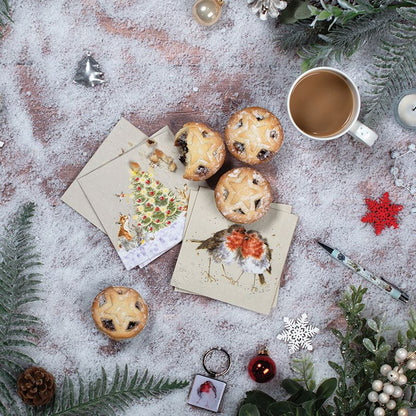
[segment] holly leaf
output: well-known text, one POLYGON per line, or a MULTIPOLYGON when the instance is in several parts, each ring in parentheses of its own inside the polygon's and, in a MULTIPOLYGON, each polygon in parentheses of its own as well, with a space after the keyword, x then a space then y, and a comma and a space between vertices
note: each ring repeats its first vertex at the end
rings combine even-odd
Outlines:
POLYGON ((280 402, 276 402, 270 405, 267 410, 267 415, 270 416, 296 416, 298 407, 294 404, 286 401, 282 401, 280 402))
POLYGON ((243 401, 243 405, 246 404, 253 404, 257 407, 260 412, 260 416, 267 416, 267 409, 270 404, 275 403, 275 400, 270 396, 263 392, 258 390, 253 390, 255 391, 249 391, 246 393, 246 397, 243 401))
POLYGON ((369 351, 373 353, 377 352, 374 344, 369 338, 364 338, 362 342, 363 342, 364 347, 369 351))
POLYGON ((377 352, 377 356, 378 358, 382 358, 386 356, 391 349, 391 347, 390 345, 386 343, 382 343, 379 347, 377 352))
POLYGON ((292 379, 284 379, 281 384, 284 389, 290 394, 294 394, 303 389, 302 385, 299 384, 299 383, 292 379))
POLYGON ((316 396, 317 395, 319 399, 328 399, 334 392, 337 386, 337 382, 336 378, 331 378, 322 382, 318 388, 316 392, 316 396))
POLYGON ((238 416, 261 416, 260 412, 257 407, 257 406, 253 404, 247 403, 242 406, 239 411, 238 416))
POLYGON ((330 361, 327 363, 331 366, 330 367, 334 369, 338 375, 342 378, 345 376, 345 373, 342 367, 338 364, 334 362, 330 361))
POLYGON ((367 324, 374 332, 378 332, 379 330, 378 326, 375 320, 371 319, 369 319, 367 320, 367 324))
POLYGON ((306 2, 301 2, 297 8, 294 14, 294 18, 297 20, 299 20, 308 19, 312 14, 309 8, 309 3, 305 1, 306 2))
POLYGON ((312 400, 316 399, 316 394, 311 391, 308 391, 304 389, 302 389, 290 397, 289 400, 290 401, 297 404, 301 404, 306 402, 312 400))
POLYGON ((401 331, 398 331, 397 335, 398 345, 400 347, 407 347, 407 344, 405 338, 402 333, 401 331))
POLYGON ((365 372, 370 374, 373 373, 377 372, 378 368, 376 362, 368 359, 366 359, 363 363, 363 365, 365 372))
POLYGON ((315 17, 316 21, 321 21, 326 20, 331 17, 331 13, 329 11, 325 10, 323 10, 315 17))

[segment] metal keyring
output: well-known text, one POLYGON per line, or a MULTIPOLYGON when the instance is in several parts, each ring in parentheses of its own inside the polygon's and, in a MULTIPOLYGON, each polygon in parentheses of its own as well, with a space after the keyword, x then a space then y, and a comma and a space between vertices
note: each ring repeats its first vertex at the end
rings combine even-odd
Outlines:
POLYGON ((229 353, 224 349, 220 347, 214 347, 212 348, 211 348, 204 354, 203 359, 203 366, 206 372, 215 378, 219 376, 221 376, 227 374, 231 366, 231 359, 229 353), (217 372, 211 370, 207 368, 206 362, 207 358, 215 351, 218 351, 223 353, 226 355, 227 359, 227 366, 223 371, 217 372))

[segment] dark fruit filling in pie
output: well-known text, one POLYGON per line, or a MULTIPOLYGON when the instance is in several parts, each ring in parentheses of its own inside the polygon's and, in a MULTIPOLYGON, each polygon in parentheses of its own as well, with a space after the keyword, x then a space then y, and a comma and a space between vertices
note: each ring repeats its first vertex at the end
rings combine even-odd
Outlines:
POLYGON ((271 156, 271 152, 265 149, 263 149, 258 152, 257 157, 260 160, 264 160, 271 156))
POLYGON ((273 138, 275 138, 277 135, 276 131, 274 130, 273 129, 270 133, 270 137, 273 138))
POLYGON ((252 182, 253 184, 258 185, 258 180, 257 179, 253 179, 252 182))
POLYGON ((203 176, 201 175, 206 175, 209 171, 209 169, 208 168, 201 165, 196 169, 196 172, 197 174, 203 176))
POLYGON ((188 134, 184 133, 177 138, 175 142, 175 146, 178 146, 180 149, 181 157, 180 155, 179 159, 184 165, 186 162, 186 156, 185 156, 189 149, 188 148, 186 139, 188 134))
POLYGON ((116 329, 113 323, 112 319, 107 320, 103 319, 101 321, 104 328, 113 331, 117 330, 116 329))
POLYGON ((264 117, 260 115, 256 115, 256 119, 259 121, 263 120, 264 118, 264 117))
POLYGON ((139 302, 136 302, 135 307, 139 310, 141 310, 141 307, 139 302))
POLYGON ((234 141, 234 146, 235 150, 239 153, 241 153, 245 152, 245 147, 244 143, 243 143, 236 141, 235 143, 234 141))
POLYGON ((228 190, 224 188, 223 193, 223 197, 225 201, 227 199, 229 194, 228 190))
POLYGON ((255 209, 257 210, 260 205, 261 200, 259 199, 258 198, 255 202, 255 209))
POLYGON ((201 133, 204 138, 206 138, 208 136, 208 132, 204 130, 203 129, 202 133, 201 133))
POLYGON ((245 213, 241 208, 237 208, 239 209, 234 210, 234 212, 239 213, 245 215, 245 213))
POLYGON ((238 128, 242 127, 243 123, 243 121, 241 118, 237 124, 236 123, 236 128, 238 128))
POLYGON ((131 330, 132 329, 138 325, 138 322, 132 321, 130 321, 128 325, 127 330, 131 330))

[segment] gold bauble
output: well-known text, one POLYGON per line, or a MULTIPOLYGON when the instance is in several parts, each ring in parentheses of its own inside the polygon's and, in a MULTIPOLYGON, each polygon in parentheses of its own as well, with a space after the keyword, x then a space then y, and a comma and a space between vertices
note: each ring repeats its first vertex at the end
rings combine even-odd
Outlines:
POLYGON ((217 22, 221 15, 221 8, 224 0, 197 0, 192 9, 192 13, 195 20, 200 24, 204 26, 210 26, 217 22))

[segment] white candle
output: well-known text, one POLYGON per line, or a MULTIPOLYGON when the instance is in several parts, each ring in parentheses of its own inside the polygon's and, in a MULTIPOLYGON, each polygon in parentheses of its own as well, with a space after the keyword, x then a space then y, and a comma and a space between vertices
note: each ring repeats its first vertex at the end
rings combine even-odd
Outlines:
POLYGON ((408 91, 399 101, 397 108, 397 116, 398 120, 403 127, 409 128, 413 129, 416 128, 416 90, 408 91))

